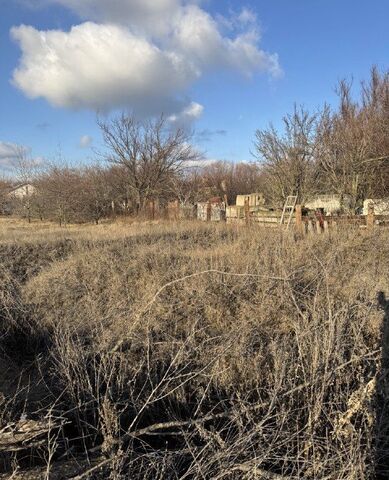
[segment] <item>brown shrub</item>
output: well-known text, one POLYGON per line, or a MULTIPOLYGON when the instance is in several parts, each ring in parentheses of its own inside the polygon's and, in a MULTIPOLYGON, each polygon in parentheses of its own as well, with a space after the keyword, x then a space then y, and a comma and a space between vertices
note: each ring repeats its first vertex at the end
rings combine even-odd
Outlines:
POLYGON ((388 233, 384 231, 367 236, 353 231, 296 241, 293 236, 274 230, 241 229, 215 226, 153 226, 136 236, 132 230, 119 238, 73 244, 73 254, 58 258, 30 278, 22 288, 22 299, 37 329, 47 333, 50 368, 44 374, 57 401, 56 409, 71 422, 72 428, 64 434, 79 453, 101 452, 107 458, 101 461, 101 476, 124 478, 263 478, 269 472, 289 478, 359 479, 372 477, 376 465, 383 464, 375 452, 376 431, 382 431, 382 376, 380 370, 380 330, 383 314, 376 309, 377 291, 389 291, 387 272, 389 257, 388 233))

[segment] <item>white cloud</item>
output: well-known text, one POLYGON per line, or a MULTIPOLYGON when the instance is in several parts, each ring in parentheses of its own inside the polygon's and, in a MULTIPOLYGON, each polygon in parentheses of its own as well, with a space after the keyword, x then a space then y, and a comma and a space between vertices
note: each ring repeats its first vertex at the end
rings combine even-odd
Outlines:
POLYGON ((16 164, 19 159, 24 155, 28 154, 30 150, 26 147, 18 145, 13 143, 0 141, 0 168, 13 168, 16 164))
POLYGON ((119 26, 111 25, 100 25, 89 22, 71 28, 71 32, 54 31, 40 32, 32 27, 22 26, 12 29, 12 37, 18 41, 22 49, 23 55, 19 66, 14 73, 13 82, 28 96, 32 98, 44 97, 54 106, 75 108, 108 109, 125 105, 131 106, 136 110, 152 111, 155 107, 159 108, 178 92, 184 90, 197 75, 193 68, 179 56, 171 52, 163 51, 143 38, 134 36, 130 31, 119 26))
POLYGON ((222 34, 219 23, 194 0, 43 0, 39 0, 48 3, 59 3, 75 11, 81 18, 92 20, 73 27, 67 32, 58 30, 40 31, 30 26, 14 27, 11 32, 13 38, 19 43, 22 53, 20 62, 13 75, 13 83, 31 98, 44 98, 55 106, 77 109, 105 110, 127 107, 142 117, 163 113, 179 122, 199 118, 204 107, 187 99, 186 94, 190 86, 203 75, 212 69, 229 68, 249 76, 257 72, 267 72, 276 76, 280 71, 277 55, 270 55, 259 48, 259 36, 254 14, 248 10, 243 10, 233 19, 244 27, 228 37, 222 34))
POLYGON ((203 114, 204 108, 203 106, 195 102, 191 102, 187 107, 183 109, 180 113, 171 115, 168 118, 169 121, 174 124, 185 127, 185 126, 189 125, 200 118, 203 114))
MULTIPOLYGON (((68 8, 85 20, 90 20, 101 23, 113 23, 131 27, 135 32, 161 36, 168 32, 172 18, 179 12, 182 6, 182 0, 38 0, 41 4, 48 3, 60 4, 68 8)), ((190 3, 198 3, 193 1, 190 3)))
POLYGON ((257 20, 257 15, 251 10, 247 8, 243 8, 237 18, 239 22, 243 25, 254 24, 256 24, 257 20))
MULTIPOLYGON (((247 75, 262 71, 277 75, 280 69, 277 55, 271 55, 258 48, 260 37, 258 28, 253 25, 231 38, 223 36, 219 29, 217 21, 207 12, 195 5, 190 5, 182 9, 174 27, 174 31, 170 38, 170 47, 179 52, 184 56, 189 59, 202 71, 224 67, 239 71, 247 75)), ((247 17, 251 12, 247 11, 243 16, 247 17)), ((233 21, 240 19, 241 14, 233 21)))
POLYGON ((87 148, 90 146, 91 146, 93 140, 91 136, 87 135, 83 135, 80 139, 79 144, 80 148, 87 148))
POLYGON ((254 29, 259 34, 260 29, 258 20, 257 15, 254 11, 248 8, 244 7, 240 11, 236 11, 232 9, 229 10, 229 15, 227 16, 222 15, 218 14, 215 18, 220 28, 232 32, 244 32, 250 29, 254 29))
POLYGON ((0 170, 12 170, 16 168, 33 168, 41 166, 44 162, 44 159, 41 157, 31 157, 31 149, 28 147, 9 142, 0 141, 0 170))

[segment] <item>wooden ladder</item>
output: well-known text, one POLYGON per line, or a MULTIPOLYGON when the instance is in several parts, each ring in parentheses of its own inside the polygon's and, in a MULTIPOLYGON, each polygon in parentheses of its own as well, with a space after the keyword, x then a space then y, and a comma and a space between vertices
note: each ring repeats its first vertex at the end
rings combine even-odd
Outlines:
POLYGON ((285 202, 280 222, 280 225, 286 225, 286 229, 289 229, 293 215, 297 202, 297 196, 288 196, 285 202), (286 217, 287 219, 286 224, 285 221, 286 217))

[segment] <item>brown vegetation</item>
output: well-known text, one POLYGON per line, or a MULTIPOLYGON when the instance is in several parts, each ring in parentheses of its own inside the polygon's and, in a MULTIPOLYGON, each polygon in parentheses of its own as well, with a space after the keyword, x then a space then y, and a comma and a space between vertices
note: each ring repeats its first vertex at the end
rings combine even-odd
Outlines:
POLYGON ((389 163, 389 72, 381 73, 374 67, 371 72, 370 81, 361 85, 360 99, 355 99, 352 94, 351 83, 342 80, 337 87, 339 102, 338 108, 331 108, 327 105, 320 112, 311 113, 302 108, 295 108, 293 113, 284 117, 284 132, 279 132, 272 127, 256 132, 255 153, 262 166, 267 196, 275 202, 283 203, 288 194, 298 195, 300 202, 304 203, 308 197, 322 193, 335 193, 342 196, 348 195, 352 200, 353 209, 360 208, 365 198, 387 197, 388 193, 389 163))
MULTIPOLYGON (((107 225, 63 229, 38 223, 23 227, 3 222, 0 240, 0 362, 3 366, 0 387, 0 439, 3 431, 15 442, 25 425, 39 426, 38 435, 16 451, 1 444, 1 467, 5 473, 32 466, 37 479, 66 468, 75 478, 232 479, 242 478, 362 479, 388 475, 388 420, 386 406, 386 342, 381 350, 380 332, 384 313, 377 308, 377 292, 389 290, 387 267, 389 263, 388 233, 384 230, 365 235, 351 230, 297 241, 292 234, 274 230, 193 224, 107 225), (22 232, 28 232, 22 242, 14 239, 22 232)), ((380 305, 386 309, 385 295, 380 294, 380 305)))

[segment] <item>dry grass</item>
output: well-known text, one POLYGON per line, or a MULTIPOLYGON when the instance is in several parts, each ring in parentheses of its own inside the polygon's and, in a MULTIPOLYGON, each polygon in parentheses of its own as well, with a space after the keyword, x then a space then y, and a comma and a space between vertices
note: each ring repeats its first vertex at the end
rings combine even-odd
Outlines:
MULTIPOLYGON (((223 225, 179 224, 107 224, 95 227, 70 227, 65 230, 51 225, 24 225, 3 222, 0 236, 1 274, 0 319, 0 354, 5 362, 23 373, 20 386, 3 391, 4 401, 0 405, 0 421, 5 425, 25 412, 28 418, 65 419, 67 425, 51 430, 45 445, 27 452, 46 465, 43 475, 74 456, 83 463, 78 478, 236 479, 241 478, 365 479, 387 474, 387 431, 385 343, 381 360, 381 330, 384 313, 377 308, 377 292, 389 290, 389 234, 382 230, 370 235, 349 231, 302 240, 276 230, 235 228, 223 225), (37 388, 27 389, 28 379, 39 380, 37 388), (85 459, 90 460, 90 472, 85 472, 85 459)), ((14 465, 27 466, 21 452, 14 457, 14 465)), ((12 456, 4 455, 4 468, 12 468, 12 456)))
POLYGON ((176 232, 185 231, 188 229, 189 222, 172 223, 165 221, 148 221, 140 222, 125 218, 114 221, 110 221, 102 222, 98 225, 86 224, 70 224, 63 226, 50 222, 34 220, 30 223, 16 217, 0 217, 0 244, 13 244, 42 243, 65 240, 98 242, 110 240, 117 240, 138 235, 148 235, 150 231, 167 232, 171 232, 173 227, 176 232))

